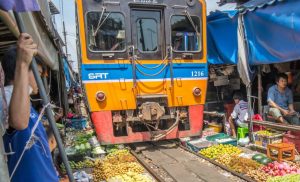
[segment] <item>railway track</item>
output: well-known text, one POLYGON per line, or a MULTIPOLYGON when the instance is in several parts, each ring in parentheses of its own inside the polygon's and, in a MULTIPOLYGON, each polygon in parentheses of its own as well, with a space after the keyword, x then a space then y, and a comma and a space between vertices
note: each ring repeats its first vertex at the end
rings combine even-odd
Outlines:
POLYGON ((253 182, 253 180, 247 177, 233 171, 224 166, 221 165, 212 160, 198 154, 191 152, 178 144, 178 142, 174 141, 160 141, 158 142, 152 142, 133 144, 129 145, 132 153, 138 160, 158 182, 234 182, 232 181, 245 182, 243 181, 253 182))

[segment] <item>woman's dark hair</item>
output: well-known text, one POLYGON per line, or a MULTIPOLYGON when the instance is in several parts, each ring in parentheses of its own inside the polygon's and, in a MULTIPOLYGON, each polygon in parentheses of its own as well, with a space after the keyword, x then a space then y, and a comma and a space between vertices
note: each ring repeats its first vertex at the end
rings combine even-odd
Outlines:
POLYGON ((4 55, 1 62, 5 76, 5 86, 9 84, 10 82, 14 80, 15 71, 16 65, 17 51, 16 47, 13 47, 9 49, 4 55))
MULTIPOLYGON (((14 45, 14 47, 11 47, 4 55, 1 61, 2 66, 5 76, 5 86, 9 85, 12 80, 13 82, 14 78, 16 66, 17 56, 17 49, 14 45)), ((36 59, 37 64, 42 66, 43 65, 41 61, 37 56, 36 59)), ((29 69, 31 69, 30 66, 29 69)))
POLYGON ((234 93, 233 98, 234 99, 242 100, 243 98, 243 96, 241 92, 238 91, 234 93))
POLYGON ((280 79, 281 78, 282 78, 286 80, 288 80, 288 76, 284 73, 279 73, 278 75, 277 73, 276 80, 276 84, 280 79))

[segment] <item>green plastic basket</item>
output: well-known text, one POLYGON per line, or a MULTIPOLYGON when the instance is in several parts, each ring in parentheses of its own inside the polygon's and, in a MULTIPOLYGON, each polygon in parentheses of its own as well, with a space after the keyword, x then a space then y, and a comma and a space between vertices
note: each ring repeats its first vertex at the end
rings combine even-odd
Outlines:
POLYGON ((232 138, 224 133, 220 133, 218 134, 210 136, 208 136, 205 138, 209 141, 213 142, 217 142, 219 144, 229 144, 235 146, 237 146, 237 140, 232 138), (230 141, 222 142, 218 142, 215 140, 220 139, 226 139, 228 138, 232 139, 230 141))

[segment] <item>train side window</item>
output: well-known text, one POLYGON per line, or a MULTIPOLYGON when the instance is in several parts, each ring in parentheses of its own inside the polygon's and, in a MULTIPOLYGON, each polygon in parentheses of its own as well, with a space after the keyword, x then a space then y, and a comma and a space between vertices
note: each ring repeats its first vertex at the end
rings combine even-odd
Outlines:
POLYGON ((195 29, 196 28, 199 33, 200 31, 200 22, 199 18, 195 16, 191 16, 191 19, 196 27, 194 28, 187 16, 183 15, 173 15, 171 18, 171 36, 172 46, 174 51, 183 52, 199 52, 201 49, 201 45, 200 36, 198 36, 196 31, 195 30, 195 29))
POLYGON ((89 50, 93 52, 116 52, 125 51, 126 44, 125 37, 125 22, 123 14, 115 12, 106 12, 102 14, 102 12, 87 12, 87 25, 88 39, 87 41, 89 50))
POLYGON ((137 46, 139 51, 144 52, 153 52, 157 51, 158 47, 158 30, 157 23, 155 19, 143 18, 139 18, 136 23, 137 29, 137 46))

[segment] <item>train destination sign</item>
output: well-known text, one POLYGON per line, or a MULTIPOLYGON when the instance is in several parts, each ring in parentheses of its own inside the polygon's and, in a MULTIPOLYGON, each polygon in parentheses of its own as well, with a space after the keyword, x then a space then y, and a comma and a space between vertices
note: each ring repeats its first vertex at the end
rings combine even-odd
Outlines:
POLYGON ((134 0, 135 3, 139 3, 150 4, 156 4, 159 2, 156 0, 134 0))

